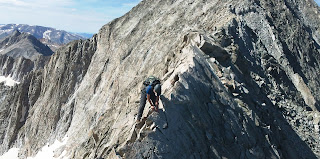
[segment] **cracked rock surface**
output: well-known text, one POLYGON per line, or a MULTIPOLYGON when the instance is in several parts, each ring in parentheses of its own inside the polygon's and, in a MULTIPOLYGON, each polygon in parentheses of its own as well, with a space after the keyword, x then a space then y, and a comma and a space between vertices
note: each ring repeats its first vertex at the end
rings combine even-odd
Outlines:
POLYGON ((0 104, 0 152, 4 153, 14 146, 20 148, 20 157, 34 156, 46 144, 51 144, 58 140, 67 140, 66 144, 56 152, 56 156, 64 155, 70 158, 217 158, 306 158, 311 159, 320 157, 319 115, 320 84, 317 78, 320 71, 319 37, 319 9, 313 0, 298 1, 280 0, 207 1, 203 0, 144 0, 125 15, 103 26, 98 33, 90 39, 71 42, 56 52, 42 70, 33 71, 26 76, 21 84, 11 89, 0 104), (150 112, 147 104, 140 124, 134 122, 137 114, 142 81, 150 75, 161 77, 162 89, 160 108, 158 112, 150 112))

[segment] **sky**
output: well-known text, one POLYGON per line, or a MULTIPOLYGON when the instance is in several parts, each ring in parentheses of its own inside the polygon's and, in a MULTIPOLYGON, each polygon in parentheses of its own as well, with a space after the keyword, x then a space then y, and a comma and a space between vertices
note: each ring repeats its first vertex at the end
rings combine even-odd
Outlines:
MULTIPOLYGON (((109 22, 114 19, 123 15, 139 3, 142 0, 0 0, 0 24, 20 24, 37 25, 55 28, 55 29, 64 30, 71 32, 86 33, 97 33, 101 27, 109 22)), ((320 0, 315 0, 318 5, 320 5, 320 0)))
POLYGON ((72 32, 87 33, 97 33, 101 27, 109 22, 114 19, 123 15, 137 5, 141 0, 0 0, 0 24, 20 24, 37 25, 55 28, 55 29, 64 30, 72 32))

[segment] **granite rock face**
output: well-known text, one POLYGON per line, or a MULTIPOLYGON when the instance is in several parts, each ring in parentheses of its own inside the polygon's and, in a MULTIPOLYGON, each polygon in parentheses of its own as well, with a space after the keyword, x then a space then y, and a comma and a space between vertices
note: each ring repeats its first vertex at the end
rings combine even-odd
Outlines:
POLYGON ((0 104, 0 152, 4 153, 14 146, 20 148, 20 157, 34 156, 44 146, 53 144, 56 140, 65 141, 65 145, 55 151, 55 157, 82 158, 269 158, 320 158, 319 120, 320 121, 319 89, 320 84, 318 79, 320 58, 319 49, 319 9, 313 0, 296 2, 291 0, 267 1, 245 0, 241 1, 169 0, 162 1, 144 0, 125 15, 103 26, 97 35, 85 41, 81 40, 70 43, 56 52, 42 70, 33 71, 26 76, 21 84, 9 90, 0 104), (138 109, 142 81, 150 75, 160 76, 162 83, 162 93, 159 111, 150 113, 147 105, 141 123, 136 124, 135 119, 138 109))

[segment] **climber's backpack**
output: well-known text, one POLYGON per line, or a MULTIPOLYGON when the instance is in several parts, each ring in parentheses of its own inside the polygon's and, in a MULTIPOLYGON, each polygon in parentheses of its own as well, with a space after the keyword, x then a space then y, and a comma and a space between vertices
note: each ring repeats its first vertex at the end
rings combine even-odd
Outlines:
POLYGON ((145 86, 152 85, 150 86, 155 86, 156 84, 160 84, 160 80, 156 77, 152 76, 148 77, 143 83, 145 86))

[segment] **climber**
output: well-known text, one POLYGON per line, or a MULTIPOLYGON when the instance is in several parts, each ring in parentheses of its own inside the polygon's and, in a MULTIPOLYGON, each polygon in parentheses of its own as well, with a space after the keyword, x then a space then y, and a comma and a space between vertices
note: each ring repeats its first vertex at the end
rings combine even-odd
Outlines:
POLYGON ((158 111, 159 99, 160 94, 161 96, 161 87, 160 80, 157 78, 153 76, 149 76, 143 83, 143 87, 141 90, 140 105, 137 118, 137 122, 140 122, 145 106, 146 102, 146 100, 150 103, 152 111, 158 111))

